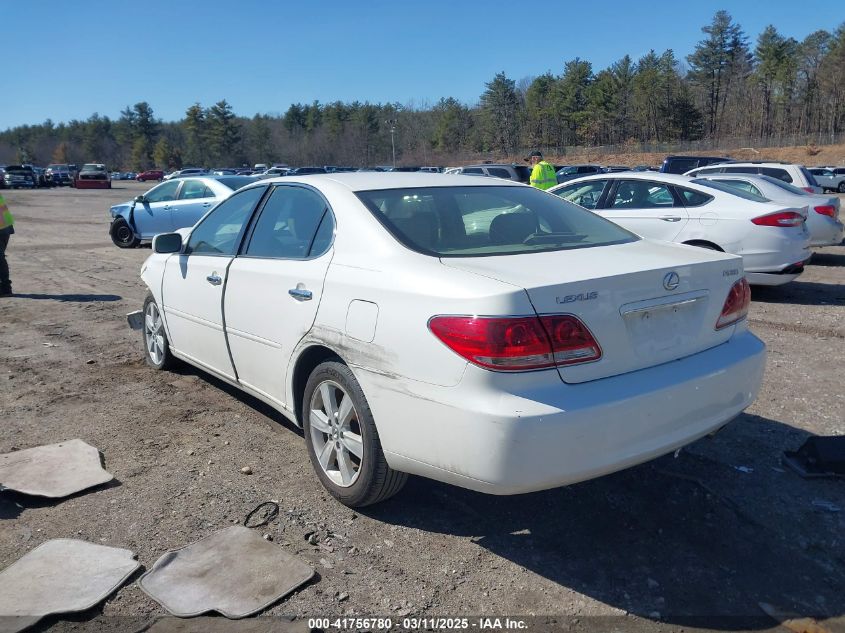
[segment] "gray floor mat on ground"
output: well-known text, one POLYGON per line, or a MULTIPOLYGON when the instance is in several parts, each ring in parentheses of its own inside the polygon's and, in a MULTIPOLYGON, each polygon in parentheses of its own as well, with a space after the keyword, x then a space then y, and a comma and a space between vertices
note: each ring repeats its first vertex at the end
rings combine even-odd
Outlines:
POLYGON ((261 537, 258 533, 241 526, 232 526, 216 532, 205 538, 179 549, 165 553, 139 581, 141 589, 172 614, 181 617, 190 617, 215 610, 229 618, 241 618, 255 613, 275 602, 309 580, 315 574, 311 567, 261 537))
POLYGON ((103 469, 99 452, 96 448, 79 439, 12 452, 0 455, 0 487, 27 494, 54 498, 65 497, 88 488, 102 484, 112 480, 114 476, 103 469))
POLYGON ((25 555, 0 573, 0 632, 4 633, 22 630, 48 614, 84 611, 99 603, 125 582, 140 565, 130 550, 99 545, 73 539, 56 539, 45 542, 25 555))

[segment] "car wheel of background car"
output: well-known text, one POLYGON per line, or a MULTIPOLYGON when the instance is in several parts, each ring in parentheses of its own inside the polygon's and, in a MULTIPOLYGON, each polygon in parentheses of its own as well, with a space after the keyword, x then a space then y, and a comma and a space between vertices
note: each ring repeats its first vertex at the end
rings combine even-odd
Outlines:
POLYGON ((168 369, 173 363, 173 357, 169 349, 169 344, 163 323, 161 313, 152 294, 148 294, 144 303, 144 318, 143 337, 145 349, 145 358, 148 365, 158 370, 168 369))
POLYGON ((127 222, 123 218, 113 221, 110 230, 110 235, 112 240, 115 245, 121 248, 135 248, 140 244, 140 240, 136 236, 134 232, 127 222))
POLYGON ((837 189, 839 193, 845 193, 845 181, 842 182, 841 181, 837 189))
POLYGON ((349 368, 339 361, 328 361, 317 366, 308 378, 303 399, 303 425, 306 444, 313 467, 324 487, 343 504, 352 507, 361 507, 382 501, 397 493, 407 480, 407 475, 391 469, 386 462, 369 406, 360 386, 349 368))

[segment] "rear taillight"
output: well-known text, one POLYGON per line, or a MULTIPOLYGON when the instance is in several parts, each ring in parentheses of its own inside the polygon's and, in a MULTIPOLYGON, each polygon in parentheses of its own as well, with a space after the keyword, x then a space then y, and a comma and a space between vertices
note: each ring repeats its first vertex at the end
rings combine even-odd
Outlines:
POLYGON ((734 324, 746 318, 750 304, 751 296, 750 288, 746 279, 742 278, 733 285, 730 290, 724 304, 719 318, 714 329, 719 330, 734 324))
POLYGON ((835 217, 835 210, 836 212, 835 206, 831 205, 822 205, 814 207, 815 212, 825 216, 835 217))
POLYGON ((809 193, 815 193, 815 191, 813 187, 802 187, 801 189, 809 193))
POLYGON ((569 315, 547 315, 542 317, 507 317, 437 316, 430 319, 429 328, 433 334, 456 353, 474 364, 485 368, 503 371, 523 371, 593 361, 601 358, 601 349, 585 325, 576 317, 569 315))
POLYGON ((781 227, 793 227, 800 226, 804 221, 804 217, 798 213, 789 211, 787 212, 777 212, 757 217, 750 220, 756 225, 781 227))

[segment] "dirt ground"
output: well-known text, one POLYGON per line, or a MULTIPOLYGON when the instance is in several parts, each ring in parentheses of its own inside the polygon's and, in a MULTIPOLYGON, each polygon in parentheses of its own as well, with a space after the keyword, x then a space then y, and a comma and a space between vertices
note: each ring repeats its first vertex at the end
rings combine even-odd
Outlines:
MULTIPOLYGON (((79 437, 99 448, 116 482, 61 501, 45 501, 6 491, 0 494, 0 569, 48 539, 70 537, 132 549, 147 569, 163 554, 239 521, 262 500, 279 500, 281 515, 261 532, 317 569, 315 580, 260 615, 302 618, 345 615, 391 616, 397 624, 406 616, 548 616, 541 621, 527 619, 533 630, 761 630, 777 626, 758 606, 765 602, 792 616, 815 617, 829 630, 845 631, 845 486, 841 480, 804 480, 780 466, 781 451, 797 448, 808 435, 845 434, 845 318, 845 246, 820 249, 802 277, 785 287, 753 290, 750 325, 770 348, 765 381, 757 403, 721 432, 680 452, 623 472, 566 488, 515 497, 492 497, 413 477, 401 495, 379 506, 354 512, 331 499, 312 472, 301 433, 268 407, 187 365, 172 373, 151 371, 143 362, 139 334, 128 329, 123 315, 140 307, 146 292, 137 274, 150 249, 119 250, 107 236, 109 206, 149 188, 130 181, 108 191, 48 190, 3 192, 17 222, 8 252, 16 297, 0 299, 0 453, 79 437)), ((101 605, 82 614, 45 620, 34 630, 138 629, 167 613, 138 589, 136 576, 101 605)), ((222 630, 241 630, 232 622, 222 630)))

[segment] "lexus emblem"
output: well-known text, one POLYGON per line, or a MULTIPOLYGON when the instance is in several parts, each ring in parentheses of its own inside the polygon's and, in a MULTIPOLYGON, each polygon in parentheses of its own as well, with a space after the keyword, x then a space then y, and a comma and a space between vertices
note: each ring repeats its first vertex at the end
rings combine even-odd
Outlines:
POLYGON ((665 275, 663 279, 663 285, 666 290, 671 291, 677 289, 680 283, 680 279, 678 274, 673 271, 665 275))

